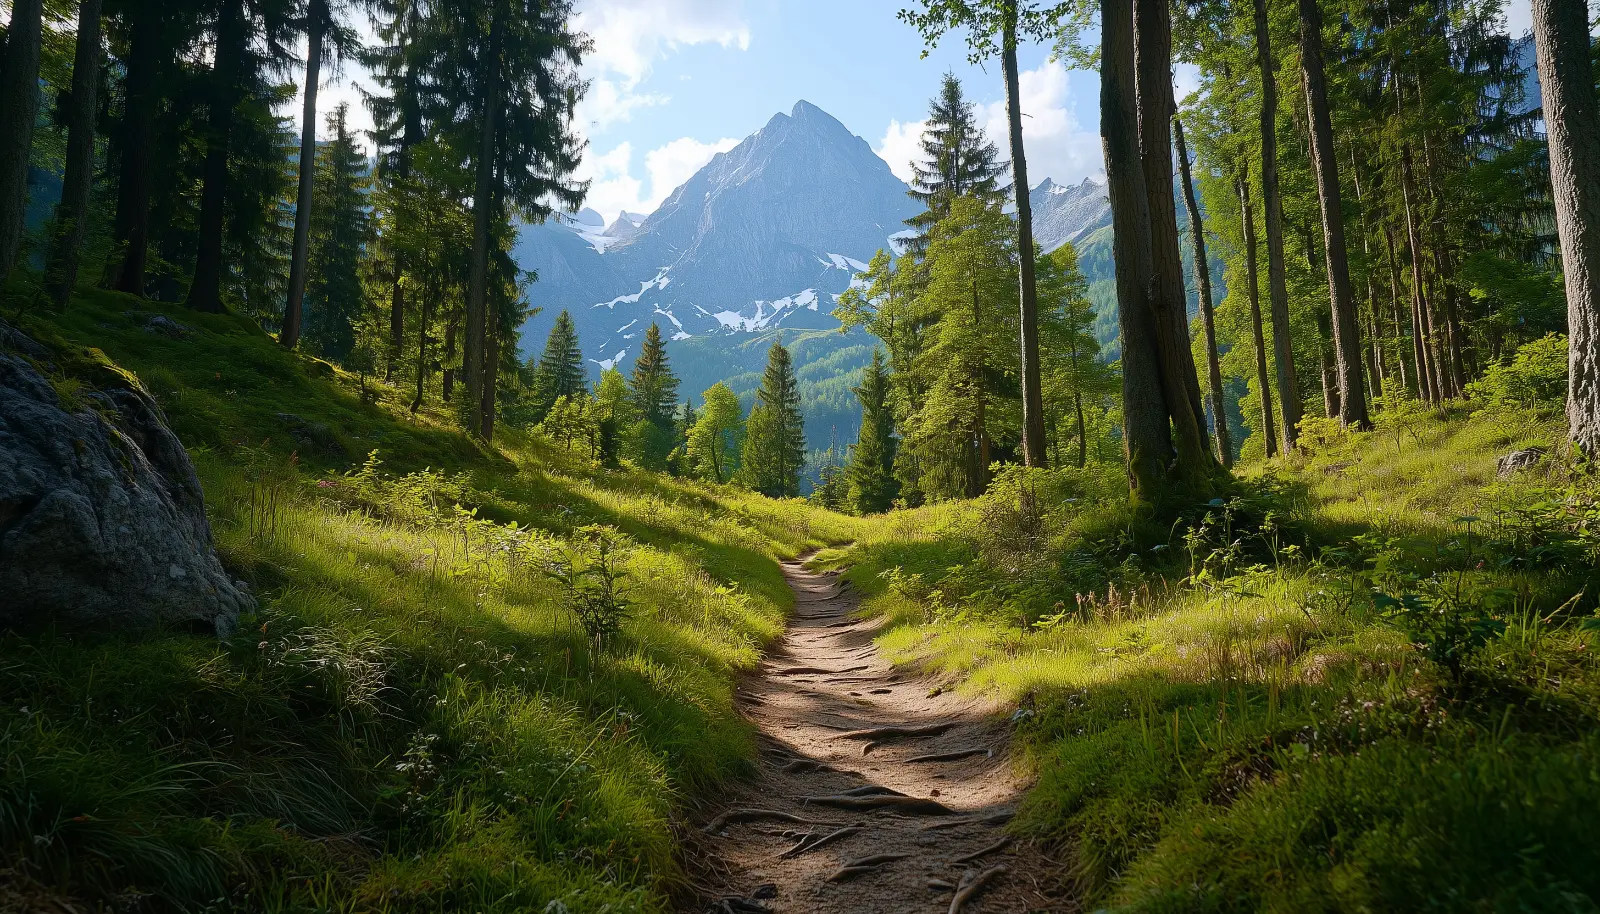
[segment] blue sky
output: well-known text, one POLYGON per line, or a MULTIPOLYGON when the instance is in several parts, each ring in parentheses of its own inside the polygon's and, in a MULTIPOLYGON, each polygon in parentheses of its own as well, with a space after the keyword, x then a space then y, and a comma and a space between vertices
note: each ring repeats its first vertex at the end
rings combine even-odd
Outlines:
MULTIPOLYGON (((895 17, 902 0, 578 0, 579 24, 596 42, 583 70, 593 85, 580 110, 579 129, 590 142, 582 173, 592 181, 589 204, 610 220, 622 209, 647 214, 717 151, 730 147, 802 98, 818 105, 864 139, 904 178, 930 100, 946 68, 960 75, 985 127, 1004 152, 1004 93, 997 60, 980 67, 967 64, 963 34, 952 34, 925 60, 919 36, 895 17)), ((1030 46, 1019 55, 1030 181, 1076 182, 1103 171, 1098 130, 1098 77, 1050 62, 1046 46, 1030 46)), ((363 74, 349 66, 325 86, 319 108, 328 112, 339 100, 350 100, 357 126, 370 124, 355 92, 363 74)), ((1511 0, 1507 13, 1512 33, 1526 30, 1528 0, 1511 0)), ((1181 67, 1177 75, 1179 99, 1195 85, 1193 73, 1181 67)))

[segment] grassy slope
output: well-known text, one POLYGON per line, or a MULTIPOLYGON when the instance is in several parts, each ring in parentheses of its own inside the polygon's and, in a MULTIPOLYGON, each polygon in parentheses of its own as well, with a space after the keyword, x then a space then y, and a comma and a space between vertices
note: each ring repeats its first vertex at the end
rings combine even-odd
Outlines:
POLYGON ((432 414, 410 420, 392 392, 365 403, 357 380, 284 352, 245 320, 165 309, 109 293, 83 297, 65 316, 23 325, 39 335, 99 348, 151 389, 197 460, 223 561, 255 587, 263 605, 230 642, 178 633, 134 638, 31 634, 0 637, 0 859, 0 899, 61 893, 100 903, 167 909, 483 911, 512 910, 662 910, 681 881, 672 817, 683 802, 745 768, 752 742, 732 703, 732 679, 780 629, 791 600, 774 559, 852 535, 849 520, 729 490, 709 490, 642 473, 605 472, 511 431, 485 454, 432 414), (633 614, 613 648, 596 655, 567 612, 568 599, 533 563, 571 549, 575 532, 592 523, 617 527, 634 543, 624 559, 633 614), (141 329, 157 310, 197 330, 177 341, 141 329), (348 475, 375 448, 383 465, 348 475))
POLYGON ((1069 473, 1037 477, 1049 503, 1078 499, 1042 517, 1048 560, 1033 566, 1011 546, 1034 532, 1012 488, 974 505, 946 506, 880 522, 850 558, 854 580, 873 594, 867 606, 900 622, 880 642, 900 661, 929 667, 966 689, 991 691, 1025 709, 1019 729, 1038 777, 1018 827, 1063 844, 1091 904, 1136 911, 1596 910, 1600 894, 1600 672, 1590 625, 1596 602, 1597 512, 1592 484, 1557 470, 1496 483, 1494 457, 1557 436, 1555 419, 1522 413, 1472 417, 1458 413, 1444 417, 1421 415, 1371 434, 1315 445, 1291 466, 1245 468, 1243 492, 1273 491, 1210 510, 1199 532, 1141 529, 1115 496, 1116 482, 1069 473), (1384 614, 1373 592, 1438 596, 1437 612, 1504 623, 1453 679, 1384 614))

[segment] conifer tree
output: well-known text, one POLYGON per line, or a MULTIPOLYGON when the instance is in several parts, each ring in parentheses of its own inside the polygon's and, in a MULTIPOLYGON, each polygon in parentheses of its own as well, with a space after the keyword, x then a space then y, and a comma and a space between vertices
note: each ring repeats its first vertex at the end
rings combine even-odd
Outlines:
POLYGON ((768 364, 757 394, 757 403, 747 423, 741 470, 745 485, 770 497, 780 498, 798 496, 801 470, 804 466, 806 449, 798 386, 790 353, 778 340, 770 349, 768 364))
POLYGON ((889 381, 887 366, 880 350, 874 349, 872 361, 865 371, 861 385, 854 390, 862 405, 862 420, 857 442, 852 448, 847 473, 850 504, 857 513, 866 514, 880 513, 891 509, 898 494, 898 483, 893 474, 897 444, 893 434, 894 424, 888 401, 889 381))
POLYGON ((365 189, 369 182, 366 157, 348 126, 348 105, 341 104, 326 118, 331 136, 319 161, 313 195, 305 322, 305 338, 321 356, 342 361, 355 347, 355 325, 365 307, 364 293, 359 272, 371 232, 365 189))
POLYGON ((5 283, 16 262, 23 236, 31 145, 37 116, 40 92, 38 86, 41 52, 43 3, 39 0, 18 0, 11 4, 11 14, 0 64, 0 286, 5 283))
POLYGON ((534 422, 539 422, 561 396, 571 397, 584 390, 586 382, 581 349, 575 325, 568 311, 563 309, 557 316, 535 370, 533 381, 534 422))
POLYGON ((68 141, 61 199, 56 211, 56 226, 46 273, 49 296, 58 308, 66 306, 77 281, 80 254, 87 232, 95 164, 96 122, 102 53, 101 0, 80 0, 68 118, 68 141))
POLYGON ((679 381, 671 370, 658 324, 652 323, 646 332, 641 352, 635 360, 629 383, 630 397, 635 417, 666 429, 670 429, 676 412, 679 381))
POLYGON ((1005 201, 1010 186, 1003 183, 1007 165, 998 159, 998 149, 986 136, 976 117, 975 104, 966 100, 960 80, 948 71, 942 78, 940 92, 930 103, 929 114, 919 144, 924 160, 911 163, 913 174, 910 195, 925 207, 925 211, 905 221, 918 233, 908 241, 908 249, 919 256, 925 253, 933 226, 948 215, 952 201, 958 197, 970 195, 995 204, 1005 201))

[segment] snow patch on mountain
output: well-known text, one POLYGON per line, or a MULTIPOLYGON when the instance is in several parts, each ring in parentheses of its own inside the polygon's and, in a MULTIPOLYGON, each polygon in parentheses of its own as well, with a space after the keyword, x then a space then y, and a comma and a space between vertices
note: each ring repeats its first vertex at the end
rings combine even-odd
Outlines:
POLYGON ((639 292, 617 297, 608 302, 595 303, 591 308, 599 308, 603 307, 614 310, 617 305, 623 303, 634 304, 638 303, 645 293, 653 289, 665 289, 671 280, 666 275, 670 267, 663 267, 653 279, 642 283, 639 292))

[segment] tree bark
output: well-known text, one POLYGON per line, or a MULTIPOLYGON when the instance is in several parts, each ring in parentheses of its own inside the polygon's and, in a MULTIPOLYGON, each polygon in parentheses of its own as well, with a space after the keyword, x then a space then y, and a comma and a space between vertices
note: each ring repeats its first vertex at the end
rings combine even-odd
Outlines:
POLYGON ((1134 0, 1135 64, 1138 98, 1139 144, 1148 203, 1152 270, 1147 297, 1153 313, 1159 372, 1178 457, 1177 475, 1190 483, 1200 483, 1213 473, 1218 464, 1211 450, 1187 318, 1186 297, 1176 217, 1171 126, 1175 110, 1171 76, 1172 63, 1170 10, 1167 0, 1134 0))
POLYGON ((1031 468, 1046 466, 1045 431, 1039 347, 1038 310, 1035 276, 1034 246, 1023 136, 1017 53, 1016 0, 1005 0, 1002 45, 1002 63, 1007 97, 1008 129, 1017 224, 1020 291, 1020 321, 1023 463, 1031 468))
POLYGON ((475 433, 483 426, 482 393, 484 384, 489 258, 496 195, 493 187, 497 124, 501 94, 499 50, 504 28, 504 13, 495 4, 490 9, 491 22, 486 60, 482 64, 488 71, 480 74, 485 86, 481 116, 479 146, 476 156, 473 204, 474 228, 465 321, 465 337, 463 349, 463 370, 467 401, 468 428, 475 433))
POLYGON ((1367 338, 1370 342, 1369 359, 1369 376, 1371 380, 1373 397, 1380 398, 1384 396, 1384 386, 1391 378, 1382 343, 1384 338, 1382 310, 1378 298, 1371 244, 1372 228, 1362 188, 1360 167, 1351 148, 1351 174, 1361 215, 1363 260, 1365 265, 1366 293, 1370 324, 1370 331, 1367 338))
POLYGON ((1260 304, 1257 244, 1253 209, 1250 197, 1247 170, 1236 179, 1241 207, 1248 299, 1249 297, 1254 353, 1257 371, 1257 383, 1261 400, 1264 453, 1267 458, 1275 457, 1278 439, 1274 425, 1273 401, 1260 304))
POLYGON ((1134 52, 1133 0, 1106 0, 1102 1, 1101 93, 1100 97, 1101 127, 1112 217, 1117 307, 1123 350, 1124 449, 1131 487, 1136 497, 1151 499, 1159 494, 1172 453, 1168 412, 1159 377, 1153 317, 1146 301, 1146 279, 1151 273, 1148 202, 1140 156, 1134 52))
MULTIPOLYGON (((397 152, 395 170, 397 177, 403 180, 411 176, 412 149, 423 140, 420 109, 417 101, 414 68, 408 63, 405 71, 403 88, 404 96, 401 101, 404 120, 400 146, 397 152)), ((405 307, 406 297, 403 282, 405 266, 402 256, 396 251, 394 265, 394 279, 391 297, 389 327, 391 351, 396 354, 391 363, 397 361, 404 344, 405 307)))
POLYGON ((307 12, 307 52, 294 234, 287 301, 279 337, 280 344, 287 348, 295 348, 301 336, 304 294, 307 282, 309 233, 312 211, 315 168, 317 101, 327 8, 324 0, 310 0, 307 12))
POLYGON ((132 19, 129 51, 125 80, 124 112, 121 132, 116 237, 122 244, 122 259, 112 288, 141 298, 145 293, 145 269, 148 257, 149 237, 150 179, 155 112, 157 101, 156 83, 157 71, 161 64, 160 25, 154 6, 135 4, 128 10, 132 19))
POLYGON ((0 64, 0 287, 8 280, 17 262, 23 238, 31 148, 40 95, 38 85, 42 36, 42 0, 14 0, 3 60, 0 64))
POLYGON ((1435 354, 1431 330, 1430 310, 1426 295, 1423 272, 1420 232, 1416 212, 1416 194, 1412 171, 1411 147, 1407 144, 1402 147, 1401 167, 1403 204, 1405 212, 1408 249, 1410 253, 1414 338, 1419 364, 1419 375, 1423 378, 1426 400, 1436 404, 1442 402, 1443 391, 1435 354))
POLYGON ((1299 0, 1302 73, 1310 124, 1311 158, 1317 181, 1324 234, 1324 248, 1329 289, 1333 355, 1339 393, 1339 419, 1342 425, 1363 429, 1371 428, 1362 365, 1362 342, 1350 278, 1342 208, 1342 199, 1322 55, 1322 19, 1318 0, 1299 0))
POLYGON ((1218 459, 1224 467, 1232 465, 1232 448, 1226 417, 1224 392, 1215 331, 1213 295, 1202 219, 1195 195, 1181 119, 1173 117, 1174 138, 1179 164, 1186 208, 1190 224, 1195 271, 1208 363, 1209 391, 1218 459))
POLYGON ((1282 450, 1286 453, 1294 449, 1298 423, 1302 411, 1301 392, 1296 370, 1289 318, 1283 234, 1282 202, 1279 187, 1276 134, 1277 94, 1275 80, 1275 64, 1272 55, 1266 0, 1254 0, 1254 26, 1257 62, 1262 86, 1260 121, 1262 152, 1262 189, 1268 259, 1268 284, 1281 420, 1279 431, 1282 450))
POLYGON ((207 149, 203 167, 203 186, 198 224, 199 244, 195 268, 186 303, 190 309, 218 314, 225 310, 221 297, 222 263, 231 133, 239 92, 243 59, 248 52, 246 26, 239 0, 224 0, 217 24, 217 44, 213 69, 214 86, 208 114, 207 149))
POLYGON ((55 238, 46 272, 48 295, 57 307, 66 308, 77 280, 80 255, 86 232, 95 161, 95 130, 102 38, 101 20, 102 0, 81 0, 74 57, 71 103, 68 119, 68 138, 62 196, 56 212, 55 238))

